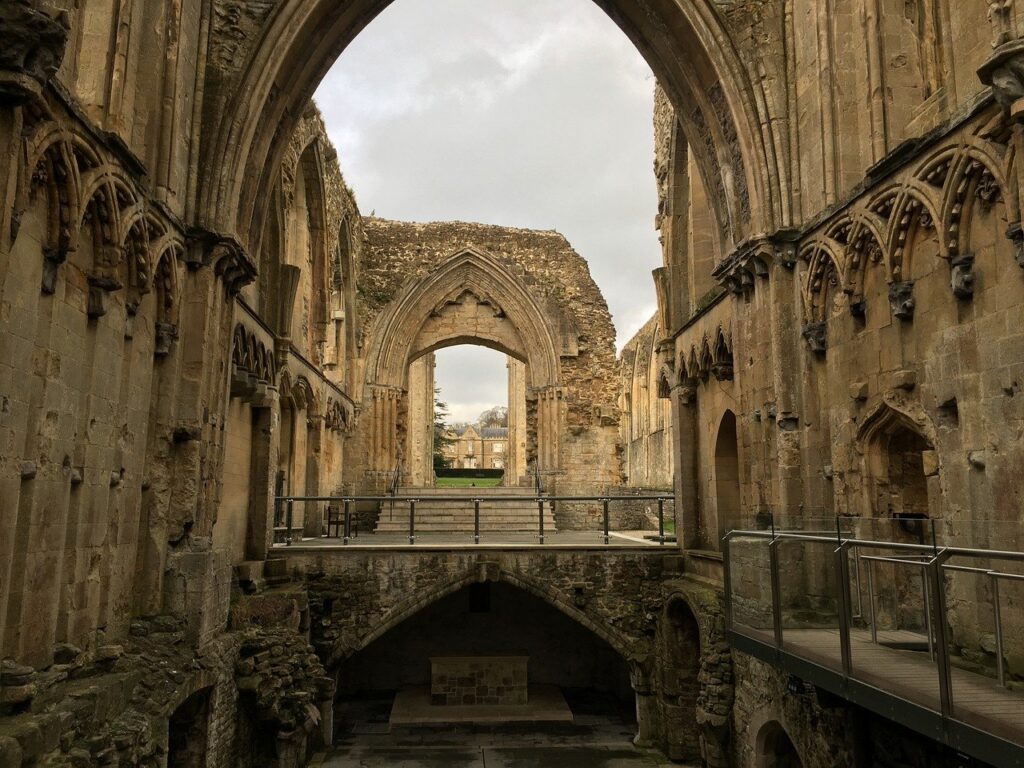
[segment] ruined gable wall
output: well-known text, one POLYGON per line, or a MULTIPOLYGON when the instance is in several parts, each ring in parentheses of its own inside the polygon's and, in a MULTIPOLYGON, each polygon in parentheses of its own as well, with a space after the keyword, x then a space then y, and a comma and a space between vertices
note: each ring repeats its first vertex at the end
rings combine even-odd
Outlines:
MULTIPOLYGON (((365 335, 380 312, 412 282, 465 248, 477 248, 498 258, 523 279, 541 306, 550 306, 572 323, 578 342, 578 355, 562 359, 565 386, 568 391, 570 424, 586 425, 592 423, 594 407, 606 407, 615 402, 614 357, 615 332, 606 303, 591 275, 586 262, 559 233, 456 222, 421 224, 365 219, 366 253, 360 265, 359 288, 359 311, 361 326, 365 335)), ((546 319, 557 331, 562 318, 552 310, 546 319)))

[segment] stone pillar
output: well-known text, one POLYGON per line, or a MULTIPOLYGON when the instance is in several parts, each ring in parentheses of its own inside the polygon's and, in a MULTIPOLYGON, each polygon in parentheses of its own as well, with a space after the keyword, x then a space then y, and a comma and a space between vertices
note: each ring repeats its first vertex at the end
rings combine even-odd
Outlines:
POLYGON ((505 485, 510 486, 518 485, 527 472, 526 449, 527 420, 526 413, 526 364, 509 356, 507 361, 508 373, 508 443, 505 473, 505 485))
MULTIPOLYGON (((321 494, 321 474, 322 470, 325 420, 322 414, 308 414, 307 419, 306 469, 304 494, 308 496, 317 496, 321 494)), ((306 502, 303 519, 303 536, 309 538, 318 538, 322 535, 323 521, 322 508, 327 505, 317 502, 306 502)), ((306 406, 312 408, 312 402, 306 406)))
POLYGON ((691 380, 685 380, 671 389, 670 396, 676 443, 673 453, 675 482, 675 513, 678 544, 683 550, 698 547, 701 540, 699 528, 701 499, 699 489, 698 465, 699 457, 696 393, 696 384, 691 380))
POLYGON ((803 385, 800 346, 801 332, 799 318, 800 307, 799 288, 794 268, 796 258, 794 248, 789 245, 783 245, 776 249, 770 276, 770 326, 773 360, 774 389, 776 404, 776 465, 778 488, 778 507, 784 518, 795 514, 804 498, 799 422, 802 405, 800 393, 803 385))
POLYGON ((246 560, 265 560, 273 543, 274 482, 277 469, 280 433, 280 406, 276 388, 268 388, 266 392, 257 394, 252 401, 253 417, 250 502, 246 538, 246 560))
POLYGON ((319 702, 321 737, 322 741, 325 746, 329 746, 333 744, 334 738, 334 717, 333 698, 329 698, 319 702))
POLYGON ((650 676, 645 667, 640 663, 630 662, 630 680, 635 694, 636 704, 637 734, 634 739, 634 744, 641 748, 651 748, 657 745, 657 702, 650 676))
POLYGON ((549 386, 538 390, 537 442, 538 446, 538 456, 542 472, 557 472, 561 467, 560 442, 561 433, 564 423, 564 391, 561 387, 549 386))
POLYGON ((434 425, 435 415, 434 409, 435 365, 434 353, 430 353, 412 362, 409 367, 408 390, 409 394, 408 437, 408 484, 420 487, 434 485, 433 466, 434 425))

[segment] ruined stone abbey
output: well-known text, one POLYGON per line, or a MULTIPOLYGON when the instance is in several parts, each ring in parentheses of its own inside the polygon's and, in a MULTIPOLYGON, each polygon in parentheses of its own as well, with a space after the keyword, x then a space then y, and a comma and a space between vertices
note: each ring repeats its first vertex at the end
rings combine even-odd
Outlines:
MULTIPOLYGON (((712 767, 1024 767, 1024 157, 1024 0, 595 0, 635 44, 659 79, 653 123, 663 265, 653 275, 659 311, 617 358, 612 317, 584 259, 560 233, 456 222, 409 224, 362 215, 311 95, 337 57, 391 0, 0 0, 0 766, 300 767, 323 758, 358 693, 439 684, 408 659, 448 651, 529 652, 530 685, 596 690, 628 705, 637 746, 670 761, 712 767), (433 352, 463 342, 492 347, 510 359, 509 465, 484 514, 532 538, 481 543, 480 490, 453 512, 428 496, 433 352)), ((526 682, 509 674, 480 700, 524 693, 526 682)))

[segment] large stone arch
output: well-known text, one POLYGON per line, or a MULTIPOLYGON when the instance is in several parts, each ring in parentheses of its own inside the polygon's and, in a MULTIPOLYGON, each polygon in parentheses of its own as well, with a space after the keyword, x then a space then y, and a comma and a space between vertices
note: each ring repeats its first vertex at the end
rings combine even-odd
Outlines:
POLYGON ((522 574, 498 568, 482 567, 466 571, 438 584, 433 584, 413 593, 387 613, 368 624, 365 632, 353 642, 336 644, 328 657, 327 666, 334 666, 368 647, 372 643, 425 609, 447 596, 455 593, 474 583, 482 582, 505 583, 530 594, 546 603, 591 632, 606 643, 630 665, 646 665, 649 661, 637 653, 638 646, 636 641, 572 604, 569 597, 550 585, 522 574))
MULTIPOLYGON (((251 249, 257 246, 269 189, 286 144, 305 104, 339 55, 392 0, 356 0, 343 4, 330 0, 286 0, 260 16, 257 12, 241 21, 213 20, 204 116, 204 166, 210 170, 197 189, 197 218, 212 229, 236 233, 242 243, 251 249)), ((754 233, 771 231, 790 218, 785 169, 787 150, 760 71, 753 77, 736 43, 742 37, 729 27, 746 24, 740 17, 727 20, 712 0, 595 0, 637 47, 657 75, 681 117, 680 122, 705 177, 723 189, 732 224, 731 235, 734 242, 754 233)))
POLYGON ((477 248, 466 248, 454 254, 426 276, 408 281, 401 293, 375 320, 370 331, 364 378, 364 404, 369 412, 362 425, 369 439, 367 449, 369 477, 382 477, 401 462, 403 455, 404 404, 408 385, 408 366, 415 358, 444 347, 467 342, 495 348, 526 363, 528 387, 537 400, 536 430, 539 461, 543 467, 556 468, 560 465, 559 438, 565 423, 562 390, 561 352, 572 343, 561 331, 570 324, 552 321, 552 309, 541 304, 526 284, 500 260, 477 248))

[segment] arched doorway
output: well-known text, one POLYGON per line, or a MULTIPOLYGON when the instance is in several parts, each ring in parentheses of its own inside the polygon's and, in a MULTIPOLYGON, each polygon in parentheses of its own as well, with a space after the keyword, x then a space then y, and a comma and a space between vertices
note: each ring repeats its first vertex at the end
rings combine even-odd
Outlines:
MULTIPOLYGON (((859 431, 858 440, 864 456, 864 488, 869 530, 866 535, 880 539, 919 544, 931 542, 933 513, 928 494, 928 474, 938 472, 933 443, 925 434, 931 432, 929 423, 913 404, 895 400, 881 404, 871 412, 859 431)), ((876 607, 875 617, 879 627, 917 631, 923 631, 927 624, 925 587, 920 573, 915 569, 888 563, 873 563, 876 607)))
POLYGON ((715 448, 715 479, 717 534, 716 545, 728 531, 739 523, 741 508, 741 493, 737 428, 735 414, 727 409, 720 423, 715 448))
POLYGON ((204 768, 207 764, 207 753, 209 730, 211 688, 205 688, 193 694, 174 710, 168 722, 168 737, 167 764, 168 768, 204 768))
POLYGON ((387 478, 400 463, 408 464, 410 449, 408 438, 409 417, 410 366, 418 359, 445 348, 467 343, 491 348, 523 363, 522 389, 529 394, 529 430, 537 435, 526 455, 533 453, 545 469, 560 467, 560 438, 565 421, 560 351, 570 344, 571 326, 541 306, 526 284, 497 258, 476 249, 466 249, 450 257, 426 277, 407 286, 402 295, 373 321, 366 360, 365 401, 372 404, 360 425, 368 440, 364 477, 355 480, 369 484, 387 478))
POLYGON ((700 629, 694 613, 685 600, 677 598, 669 602, 665 610, 662 635, 664 644, 665 662, 662 666, 662 676, 660 690, 662 708, 666 724, 667 752, 670 759, 687 762, 701 759, 700 735, 696 720, 697 701, 700 691, 699 679, 701 650, 700 629))
POLYGON ((762 727, 757 740, 757 768, 802 768, 803 764, 801 759, 787 732, 778 721, 771 721, 762 727))

